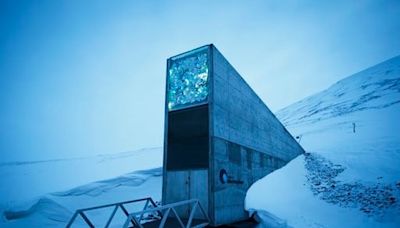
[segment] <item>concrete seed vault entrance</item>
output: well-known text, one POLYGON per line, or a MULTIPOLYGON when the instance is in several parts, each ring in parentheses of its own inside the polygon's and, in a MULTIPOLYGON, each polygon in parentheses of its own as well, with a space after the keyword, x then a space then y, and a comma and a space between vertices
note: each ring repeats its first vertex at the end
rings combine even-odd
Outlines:
MULTIPOLYGON (((244 209, 244 201, 247 190, 255 181, 286 164, 304 151, 296 141, 263 102, 222 55, 214 45, 207 45, 167 59, 167 70, 165 112, 164 157, 162 201, 163 205, 190 199, 198 199, 211 220, 211 225, 215 226, 223 224, 227 224, 247 219, 248 215, 244 209)), ((191 211, 189 207, 182 207, 176 210, 181 218, 188 218, 191 211)), ((201 216, 195 213, 195 218, 201 216)))

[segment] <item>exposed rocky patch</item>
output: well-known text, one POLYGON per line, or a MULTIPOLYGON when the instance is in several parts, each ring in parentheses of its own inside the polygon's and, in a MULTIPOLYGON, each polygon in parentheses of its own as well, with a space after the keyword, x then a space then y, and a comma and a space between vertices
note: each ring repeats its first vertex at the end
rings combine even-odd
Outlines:
POLYGON ((337 180, 336 177, 346 169, 343 166, 334 164, 320 155, 307 153, 305 157, 305 167, 308 172, 306 176, 309 185, 313 194, 319 197, 326 202, 339 205, 343 207, 347 207, 358 208, 369 216, 383 216, 385 211, 393 209, 396 213, 400 213, 400 182, 393 184, 383 184, 378 181, 383 177, 378 177, 377 182, 373 184, 367 185, 359 182, 343 183, 337 180))

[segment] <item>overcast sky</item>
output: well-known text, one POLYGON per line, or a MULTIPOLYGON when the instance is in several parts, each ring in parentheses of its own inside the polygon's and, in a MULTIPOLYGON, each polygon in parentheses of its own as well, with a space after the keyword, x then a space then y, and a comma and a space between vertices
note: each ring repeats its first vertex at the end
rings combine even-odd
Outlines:
POLYGON ((0 6, 0 162, 86 156, 103 153, 114 153, 154 146, 161 146, 163 138, 163 119, 166 58, 205 44, 214 43, 218 48, 271 109, 275 111, 327 87, 339 80, 358 71, 400 54, 400 1, 302 1, 218 1, 36 1, 3 1, 0 6))

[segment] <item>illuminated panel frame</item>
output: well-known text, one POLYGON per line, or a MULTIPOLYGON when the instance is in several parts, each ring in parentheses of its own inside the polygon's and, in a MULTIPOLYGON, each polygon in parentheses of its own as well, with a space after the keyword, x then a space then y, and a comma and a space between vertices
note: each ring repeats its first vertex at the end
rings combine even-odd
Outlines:
POLYGON ((174 111, 188 108, 208 103, 210 92, 210 49, 208 45, 185 53, 169 58, 167 64, 167 70, 166 107, 168 111, 174 111))

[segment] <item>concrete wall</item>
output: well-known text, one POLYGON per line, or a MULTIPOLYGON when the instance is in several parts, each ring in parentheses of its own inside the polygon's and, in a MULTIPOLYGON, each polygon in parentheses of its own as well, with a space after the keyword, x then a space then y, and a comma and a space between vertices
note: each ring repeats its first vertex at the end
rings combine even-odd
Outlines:
POLYGON ((246 192, 252 183, 276 169, 281 167, 304 151, 269 109, 214 46, 212 46, 212 73, 211 77, 212 89, 210 104, 210 125, 211 144, 209 180, 213 182, 210 186, 210 216, 213 220, 214 225, 225 224, 247 218, 247 214, 244 210, 244 201, 246 192), (243 182, 242 184, 234 183, 223 184, 219 180, 219 171, 224 168, 232 178, 243 182))
POLYGON ((302 148, 289 133, 275 116, 235 70, 213 45, 213 74, 211 78, 213 85, 213 90, 211 103, 212 107, 213 129, 213 135, 265 153, 269 154, 287 161, 291 160, 299 154, 304 152, 302 148))
MULTIPOLYGON (((208 102, 209 122, 209 148, 208 155, 209 159, 208 168, 180 170, 166 170, 168 151, 168 110, 166 101, 165 117, 164 163, 163 184, 163 204, 171 203, 194 198, 199 198, 202 206, 207 210, 213 225, 227 224, 249 218, 244 209, 244 201, 247 190, 254 182, 271 172, 283 166, 298 155, 305 152, 255 93, 214 46, 210 44, 209 49, 211 65, 209 71, 209 98, 208 102), (222 183, 219 178, 220 169, 225 169, 231 178, 231 183, 222 183)), ((189 214, 188 208, 181 208, 177 212, 185 217, 189 214)))

